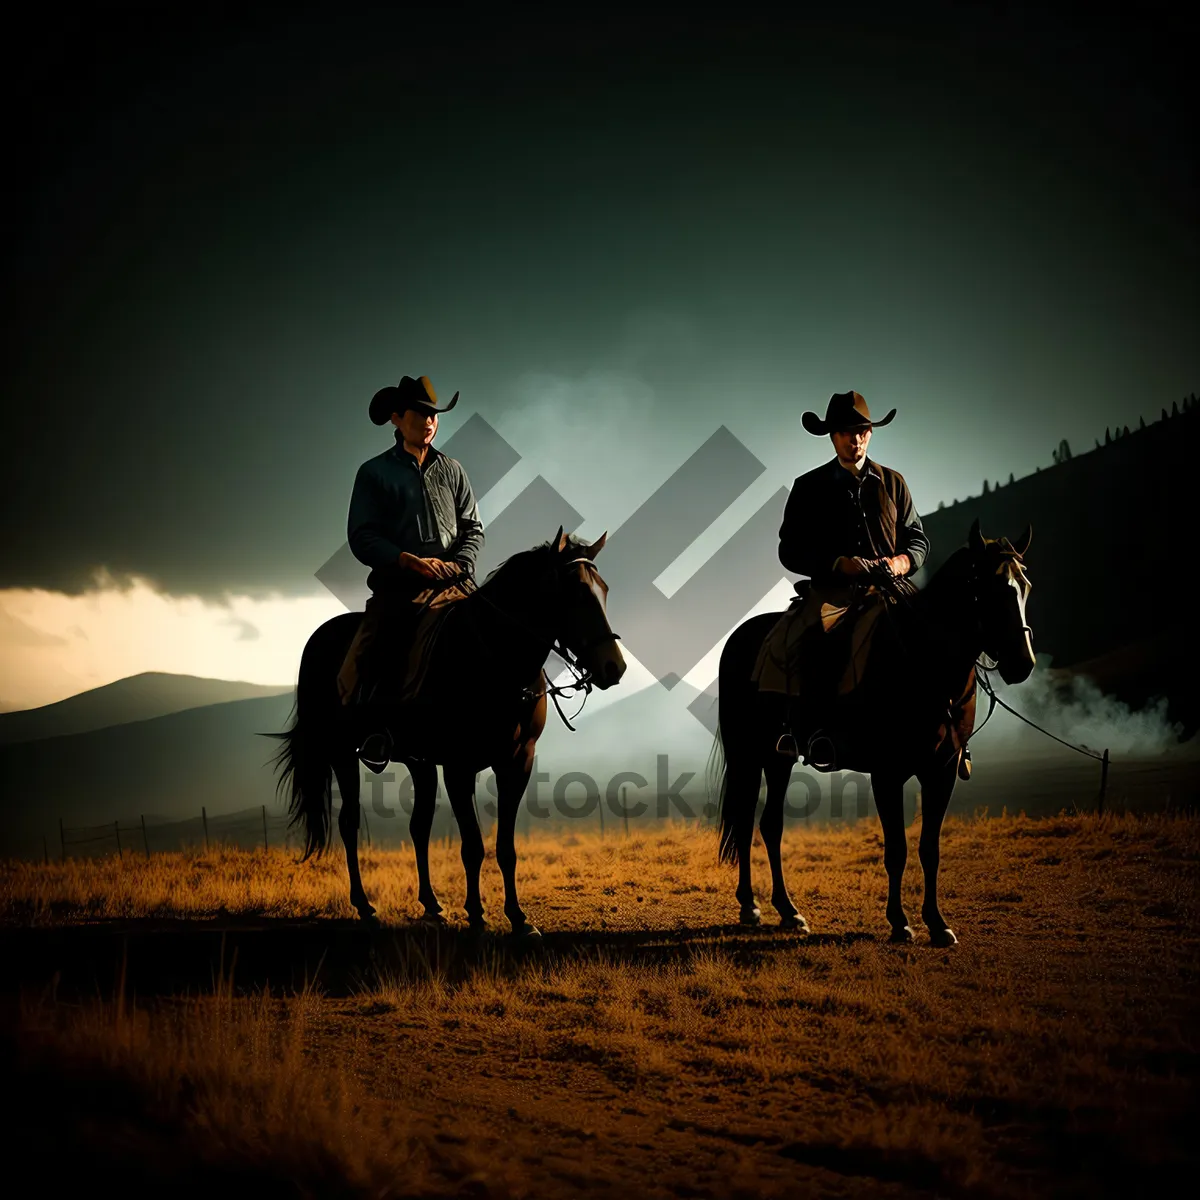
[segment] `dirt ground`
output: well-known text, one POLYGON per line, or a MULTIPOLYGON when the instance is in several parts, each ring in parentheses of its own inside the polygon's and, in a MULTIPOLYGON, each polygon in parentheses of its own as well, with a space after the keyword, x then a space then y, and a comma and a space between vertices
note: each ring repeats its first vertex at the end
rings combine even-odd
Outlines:
MULTIPOLYGON (((888 944, 881 842, 875 823, 785 833, 790 890, 813 932, 797 936, 771 927, 739 928, 732 871, 716 865, 712 830, 673 827, 624 839, 534 837, 519 843, 522 903, 545 934, 539 946, 513 946, 500 917, 500 877, 489 854, 484 895, 497 930, 479 939, 465 931, 458 846, 435 848, 432 874, 452 921, 445 930, 419 926, 410 854, 378 850, 365 855, 364 881, 384 923, 373 932, 350 917, 341 853, 301 866, 283 852, 221 852, 0 867, 5 1073, 16 1113, 6 1128, 10 1169, 21 1160, 65 1189, 114 1182, 128 1192, 210 1193, 215 1186, 263 1195, 466 1196, 759 1196, 1089 1195, 1148 1192, 1195 1168, 1200 827, 1193 817, 1081 816, 950 821, 943 836, 942 909, 961 941, 950 950, 888 944)), ((915 921, 921 904, 914 827, 905 902, 915 921)), ((770 894, 764 853, 756 844, 754 866, 760 898, 770 894)))

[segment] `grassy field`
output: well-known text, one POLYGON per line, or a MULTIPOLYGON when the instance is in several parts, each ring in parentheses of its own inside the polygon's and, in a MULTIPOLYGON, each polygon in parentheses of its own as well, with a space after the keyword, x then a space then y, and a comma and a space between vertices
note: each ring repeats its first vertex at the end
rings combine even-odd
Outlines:
MULTIPOLYGON (((737 927, 733 872, 717 866, 712 832, 676 827, 628 839, 521 840, 519 876, 526 913, 547 933, 540 951, 518 950, 502 936, 470 938, 461 919, 462 875, 455 844, 433 849, 433 880, 453 920, 446 931, 416 927, 416 875, 406 852, 365 852, 364 881, 385 925, 373 934, 350 919, 341 847, 322 862, 298 865, 286 853, 204 853, 49 864, 5 863, 0 874, 6 1071, 17 1107, 6 1133, 46 1182, 201 1195, 220 1185, 267 1196, 569 1196, 587 1188, 615 1195, 757 1196, 1080 1195, 1154 1193, 1199 1164, 1193 1132, 1197 1048, 1199 825, 1194 819, 1114 816, 948 822, 943 841, 943 910, 962 941, 950 951, 888 945, 881 840, 873 823, 784 835, 791 893, 813 930, 809 936, 737 927), (287 966, 303 957, 307 982, 287 978, 287 966), (80 954, 114 973, 88 974, 80 954)), ((485 901, 501 928, 499 875, 485 863, 485 901)), ((920 912, 919 871, 911 855, 906 905, 920 912)), ((768 894, 765 853, 755 845, 756 886, 768 894)))

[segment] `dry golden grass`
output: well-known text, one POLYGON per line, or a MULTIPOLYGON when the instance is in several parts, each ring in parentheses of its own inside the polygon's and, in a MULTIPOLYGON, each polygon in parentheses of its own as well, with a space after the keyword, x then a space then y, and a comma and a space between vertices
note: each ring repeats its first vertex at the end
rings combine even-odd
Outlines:
MULTIPOLYGON (((732 872, 716 866, 712 832, 675 828, 620 841, 587 837, 519 843, 522 898, 529 916, 555 937, 542 955, 514 954, 500 938, 433 961, 415 946, 358 987, 306 992, 88 1002, 27 992, 10 1025, 20 1033, 8 1050, 22 1087, 70 1109, 55 1135, 128 1179, 138 1160, 158 1187, 252 1182, 257 1194, 568 1196, 586 1188, 641 1195, 1089 1195, 1151 1190, 1197 1165, 1190 1132, 1197 1051, 1199 825, 1186 819, 1090 817, 948 823, 943 842, 943 910, 962 940, 951 952, 887 945, 880 838, 872 825, 787 834, 784 848, 792 893, 814 936, 713 929, 736 918, 732 872)), ((284 853, 219 853, 45 865, 5 864, 0 909, 8 923, 51 927, 83 918, 239 915, 347 917, 342 856, 298 868, 284 853)), ((398 928, 419 912, 409 854, 367 852, 363 879, 383 918, 398 928)), ((462 897, 457 846, 434 848, 433 876, 448 909, 462 897)), ((485 899, 498 917, 501 896, 494 861, 485 865, 485 899)), ((906 902, 914 918, 920 909, 919 866, 911 855, 906 902)), ((759 894, 768 892, 765 856, 755 847, 759 894)), ((35 1147, 41 1110, 20 1125, 35 1147)))

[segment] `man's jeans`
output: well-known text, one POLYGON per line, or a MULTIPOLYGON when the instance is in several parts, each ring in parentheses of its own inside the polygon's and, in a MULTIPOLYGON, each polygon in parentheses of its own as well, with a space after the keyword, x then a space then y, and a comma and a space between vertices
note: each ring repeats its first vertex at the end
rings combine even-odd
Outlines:
POLYGON ((348 705, 353 701, 356 688, 361 679, 368 690, 377 680, 385 646, 388 652, 404 650, 405 658, 421 605, 413 600, 420 588, 392 589, 371 595, 366 602, 363 618, 345 657, 337 678, 339 695, 342 705, 348 705))

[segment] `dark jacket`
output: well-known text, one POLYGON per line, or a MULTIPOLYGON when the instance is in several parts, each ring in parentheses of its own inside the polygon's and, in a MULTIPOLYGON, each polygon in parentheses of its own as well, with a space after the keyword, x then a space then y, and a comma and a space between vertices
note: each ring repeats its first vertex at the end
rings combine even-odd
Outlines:
POLYGON ((796 478, 786 503, 779 535, 779 560, 786 569, 823 584, 833 577, 835 561, 842 556, 872 559, 904 553, 912 559, 912 574, 922 566, 930 546, 902 474, 868 459, 858 480, 834 459, 796 478))
POLYGON ((374 592, 410 575, 396 564, 404 550, 419 557, 435 557, 459 563, 473 576, 478 554, 484 542, 484 529, 467 475, 459 462, 430 445, 422 464, 404 448, 398 430, 395 447, 363 463, 357 472, 348 514, 348 543, 355 558, 372 569, 366 583, 374 592))

